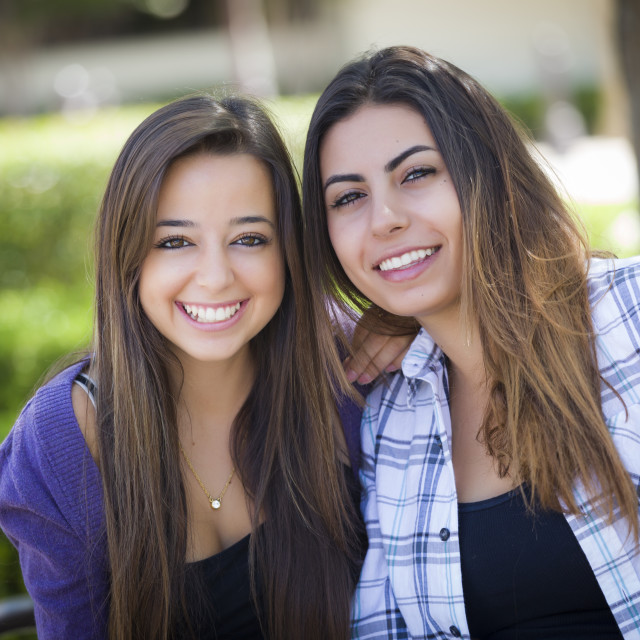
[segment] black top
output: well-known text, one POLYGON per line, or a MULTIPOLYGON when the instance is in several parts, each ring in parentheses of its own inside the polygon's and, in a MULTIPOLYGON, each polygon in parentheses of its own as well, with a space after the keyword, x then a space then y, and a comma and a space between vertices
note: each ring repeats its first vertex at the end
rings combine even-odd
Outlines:
POLYGON ((587 559, 564 516, 558 512, 535 509, 535 516, 527 509, 521 491, 517 489, 495 498, 473 503, 458 503, 462 577, 466 611, 471 637, 475 640, 613 640, 622 636, 587 559))
MULTIPOLYGON (((187 606, 191 622, 194 628, 195 638, 210 639, 216 638, 220 640, 235 639, 260 640, 264 637, 260 629, 256 609, 251 598, 248 555, 249 534, 232 546, 211 557, 186 565, 186 584, 187 606)), ((191 637, 182 624, 176 637, 191 637)))
MULTIPOLYGON (((261 632, 256 606, 251 598, 248 551, 250 536, 248 535, 235 544, 219 553, 203 560, 186 564, 186 591, 188 612, 195 636, 199 639, 238 640, 261 640, 266 637, 261 632)), ((350 496, 357 508, 360 498, 360 486, 351 469, 344 465, 344 471, 350 496)), ((352 567, 356 580, 366 551, 367 543, 365 530, 362 525, 361 556, 357 561, 357 565, 352 567)), ((183 621, 177 623, 175 639, 190 638, 183 621)))

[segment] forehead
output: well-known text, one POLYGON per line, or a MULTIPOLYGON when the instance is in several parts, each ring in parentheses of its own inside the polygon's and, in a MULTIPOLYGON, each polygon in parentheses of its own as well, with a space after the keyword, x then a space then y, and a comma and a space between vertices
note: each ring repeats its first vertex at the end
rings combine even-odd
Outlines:
POLYGON ((271 176, 264 162, 259 158, 250 153, 240 152, 234 152, 228 153, 203 150, 198 150, 179 157, 170 163, 166 172, 164 182, 166 182, 177 174, 183 176, 190 175, 195 181, 198 174, 211 173, 222 178, 234 175, 246 174, 247 179, 251 178, 271 183, 271 176))
POLYGON ((435 142, 429 127, 420 113, 414 109, 404 104, 392 104, 390 105, 364 105, 349 116, 333 125, 324 136, 320 149, 321 171, 324 175, 331 165, 349 162, 382 160, 386 163, 390 156, 420 142, 435 147, 435 142))
POLYGON ((162 215, 165 211, 180 208, 195 210, 205 209, 256 208, 274 214, 274 194, 271 174, 262 160, 248 153, 221 154, 201 152, 177 159, 169 168, 160 189, 158 204, 158 215, 162 215))

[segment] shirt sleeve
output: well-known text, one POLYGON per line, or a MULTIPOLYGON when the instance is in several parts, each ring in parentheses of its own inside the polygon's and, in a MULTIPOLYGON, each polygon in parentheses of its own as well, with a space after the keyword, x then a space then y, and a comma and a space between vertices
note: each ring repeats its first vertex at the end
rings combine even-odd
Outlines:
POLYGON ((61 421, 54 421, 56 437, 52 442, 48 419, 41 422, 37 414, 42 410, 51 418, 50 407, 40 407, 36 396, 25 409, 0 449, 0 526, 18 551, 25 585, 34 602, 38 636, 39 640, 80 640, 106 637, 106 624, 108 585, 102 542, 90 533, 95 514, 89 501, 92 491, 87 489, 86 481, 95 481, 96 469, 76 424, 67 424, 72 409, 70 399, 67 407, 53 407, 53 412, 64 413, 61 421), (77 432, 68 433, 68 427, 73 427, 77 432), (67 482, 70 475, 77 482, 67 482), (67 465, 59 468, 61 462, 67 465))

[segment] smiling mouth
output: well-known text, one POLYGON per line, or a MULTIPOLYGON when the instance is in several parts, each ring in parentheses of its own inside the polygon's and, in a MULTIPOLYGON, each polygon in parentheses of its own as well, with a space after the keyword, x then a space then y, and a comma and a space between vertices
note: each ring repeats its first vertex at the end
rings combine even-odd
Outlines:
POLYGON ((439 246, 430 248, 415 250, 407 252, 399 256, 395 256, 391 258, 382 261, 377 268, 381 271, 387 271, 405 268, 413 265, 436 253, 440 248, 439 246))
POLYGON ((195 305, 182 304, 183 309, 192 319, 200 323, 211 323, 222 322, 229 319, 234 316, 241 307, 241 303, 237 302, 236 304, 228 306, 214 308, 195 305))

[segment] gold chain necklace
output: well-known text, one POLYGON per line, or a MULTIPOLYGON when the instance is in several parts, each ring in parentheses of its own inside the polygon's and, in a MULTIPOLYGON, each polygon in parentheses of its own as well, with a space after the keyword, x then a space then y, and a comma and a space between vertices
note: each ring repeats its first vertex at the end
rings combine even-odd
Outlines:
POLYGON ((213 497, 206 488, 204 484, 197 473, 185 451, 181 443, 179 443, 180 449, 185 460, 195 478, 207 497, 212 509, 217 510, 222 506, 222 500, 232 480, 232 478, 235 472, 235 467, 233 467, 229 476, 222 490, 217 498, 213 497))

